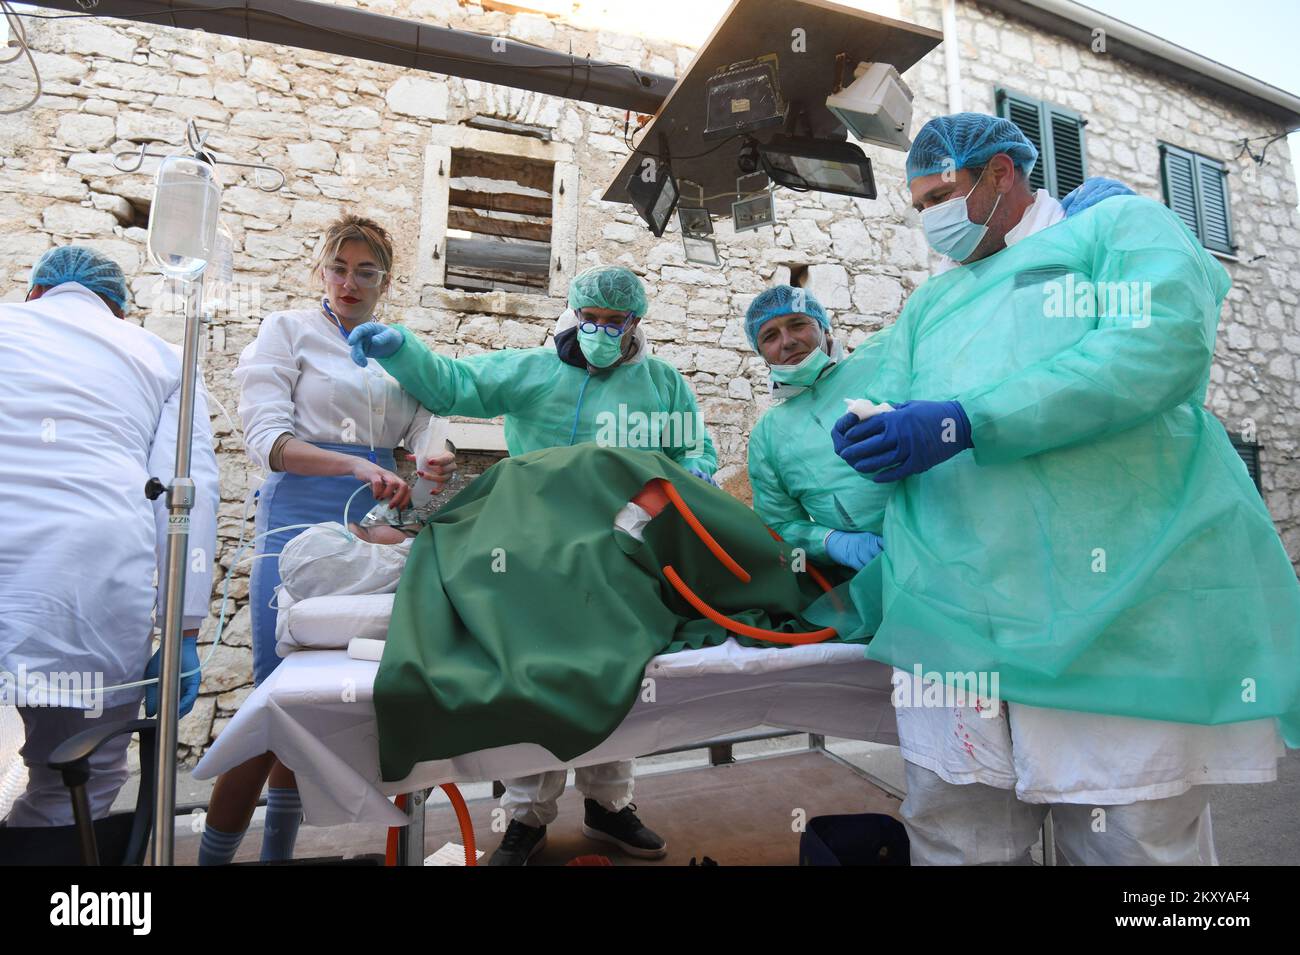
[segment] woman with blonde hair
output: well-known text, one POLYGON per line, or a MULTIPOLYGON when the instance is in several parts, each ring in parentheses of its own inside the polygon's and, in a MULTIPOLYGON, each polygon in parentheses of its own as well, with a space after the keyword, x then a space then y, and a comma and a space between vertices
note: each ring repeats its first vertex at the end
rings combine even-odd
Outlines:
MULTIPOLYGON (((258 535, 280 527, 342 520, 345 505, 359 487, 368 485, 373 497, 400 508, 409 504, 410 486, 395 473, 394 447, 416 448, 432 415, 375 362, 359 368, 353 361, 346 338, 360 323, 382 320, 377 310, 390 285, 394 250, 389 234, 373 220, 350 214, 341 217, 325 231, 311 266, 312 281, 323 284, 323 298, 311 308, 273 312, 263 319, 255 340, 243 350, 235 374, 241 388, 239 409, 249 458, 270 476, 260 488, 256 524, 258 535)), ((200 851, 200 865, 230 863, 247 828, 263 784, 270 779, 261 861, 290 859, 302 812, 293 773, 267 753, 221 775, 213 789, 200 851)), ((251 577, 250 594, 255 685, 260 685, 277 665, 273 596, 280 579, 277 555, 302 529, 294 529, 259 537, 251 577)), ((454 470, 454 455, 445 453, 417 465, 420 475, 443 484, 454 470)), ((353 499, 351 511, 359 519, 371 505, 365 493, 353 499)))

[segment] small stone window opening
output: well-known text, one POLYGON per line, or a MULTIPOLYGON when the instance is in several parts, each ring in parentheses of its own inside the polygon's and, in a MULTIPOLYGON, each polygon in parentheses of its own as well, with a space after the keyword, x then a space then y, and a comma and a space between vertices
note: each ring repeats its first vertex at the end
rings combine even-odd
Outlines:
POLYGON ((553 215, 552 200, 554 165, 550 162, 515 156, 505 156, 468 149, 453 149, 450 169, 445 288, 476 292, 499 290, 547 295, 550 276, 553 215))

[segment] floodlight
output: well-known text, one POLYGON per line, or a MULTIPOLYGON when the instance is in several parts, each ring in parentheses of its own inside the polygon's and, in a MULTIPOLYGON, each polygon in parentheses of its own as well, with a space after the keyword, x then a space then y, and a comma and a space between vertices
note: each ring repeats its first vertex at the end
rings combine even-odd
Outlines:
POLYGON ((769 143, 760 145, 759 149, 764 169, 771 180, 778 185, 800 191, 820 191, 873 199, 877 195, 870 161, 857 145, 832 140, 778 136, 769 143))
POLYGON ((911 143, 908 133, 911 121, 913 95, 894 67, 888 64, 860 62, 854 72, 855 80, 846 88, 827 96, 826 106, 858 140, 901 150, 909 150, 911 143))
POLYGON ((732 203, 733 226, 736 233, 756 229, 776 223, 772 192, 766 191, 756 196, 732 203))
POLYGON ((721 264, 715 240, 705 237, 694 237, 683 234, 682 240, 686 262, 717 267, 721 264))
POLYGON ((713 229, 710 215, 706 209, 680 206, 677 210, 680 228, 683 235, 693 237, 703 237, 713 233, 713 229))
POLYGON ((628 182, 628 192, 632 204, 656 237, 662 236, 670 220, 679 197, 677 183, 667 163, 660 163, 652 158, 647 158, 640 169, 634 171, 628 182))
POLYGON ((762 56, 720 68, 705 84, 706 108, 706 124, 701 136, 706 139, 717 138, 783 126, 786 109, 778 77, 777 58, 773 53, 762 56))

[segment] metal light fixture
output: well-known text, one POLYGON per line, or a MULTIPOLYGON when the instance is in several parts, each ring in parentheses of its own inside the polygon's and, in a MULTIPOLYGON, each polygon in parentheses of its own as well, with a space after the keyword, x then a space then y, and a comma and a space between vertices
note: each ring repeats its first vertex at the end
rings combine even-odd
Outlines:
POLYGON ((677 210, 679 224, 683 236, 698 238, 708 236, 714 232, 710 215, 706 208, 699 208, 679 206, 677 210))
POLYGON ((778 76, 778 59, 774 53, 722 67, 706 81, 706 124, 701 136, 706 139, 725 137, 745 132, 780 127, 784 122, 786 107, 778 76))
POLYGON ((679 198, 678 185, 669 165, 652 157, 646 157, 638 170, 633 173, 628 182, 628 192, 633 206, 657 238, 662 236, 670 221, 679 198))
POLYGON ((778 136, 768 143, 758 146, 763 167, 770 179, 778 185, 798 191, 820 191, 871 199, 877 196, 871 163, 859 146, 847 142, 809 138, 778 136))
POLYGON ((888 64, 860 62, 856 67, 852 84, 827 96, 826 106, 858 140, 906 151, 911 144, 908 134, 912 116, 913 95, 894 67, 888 64))
POLYGON ((758 195, 736 201, 732 205, 733 228, 736 233, 748 231, 775 224, 775 214, 773 196, 770 191, 764 191, 758 195))

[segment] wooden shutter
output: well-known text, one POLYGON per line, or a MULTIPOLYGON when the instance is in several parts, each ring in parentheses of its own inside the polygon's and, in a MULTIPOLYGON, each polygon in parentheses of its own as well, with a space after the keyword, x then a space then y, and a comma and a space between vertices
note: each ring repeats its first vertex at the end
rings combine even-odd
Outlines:
POLYGON ((1255 442, 1248 442, 1243 440, 1240 434, 1229 433, 1233 446, 1245 464, 1248 472, 1257 489, 1263 495, 1260 463, 1260 445, 1255 442))
POLYGON ((997 90, 998 115, 1009 120, 1017 125, 1038 151, 1039 156, 1029 176, 1030 189, 1046 188, 1049 162, 1046 149, 1047 135, 1045 127, 1043 105, 1040 101, 1005 90, 997 90))
POLYGON ((1195 185, 1195 167, 1193 158, 1190 153, 1162 143, 1162 180, 1166 204, 1181 218, 1191 231, 1199 237, 1201 233, 1195 185))
POLYGON ((1225 167, 1222 162, 1161 142, 1162 182, 1166 204, 1181 218, 1206 248, 1228 254, 1237 251, 1232 239, 1231 219, 1225 167))
POLYGON ((1083 128, 1085 121, 1077 115, 1056 107, 1048 107, 1050 130, 1050 161, 1048 190, 1054 197, 1060 199, 1083 183, 1086 176, 1086 167, 1083 128))
POLYGON ((1200 155, 1194 157, 1200 203, 1199 216, 1202 226, 1201 241, 1208 248, 1228 254, 1235 252, 1231 232, 1226 179, 1224 164, 1200 155))
POLYGON ((1086 120, 1069 110, 1005 89, 998 89, 996 95, 999 116, 1011 120, 1038 149, 1039 157, 1029 177, 1030 189, 1045 188, 1053 197, 1060 199, 1081 184, 1086 177, 1086 166, 1083 130, 1086 120))

